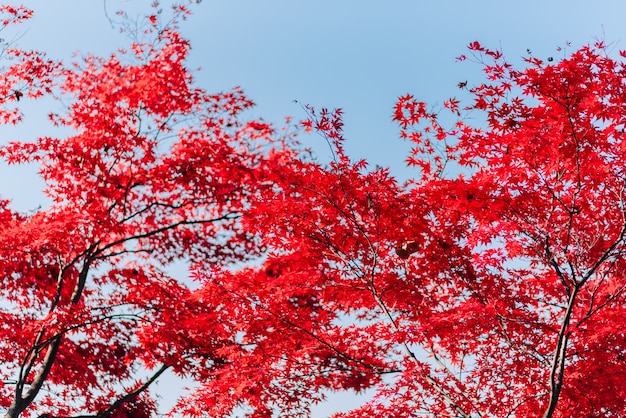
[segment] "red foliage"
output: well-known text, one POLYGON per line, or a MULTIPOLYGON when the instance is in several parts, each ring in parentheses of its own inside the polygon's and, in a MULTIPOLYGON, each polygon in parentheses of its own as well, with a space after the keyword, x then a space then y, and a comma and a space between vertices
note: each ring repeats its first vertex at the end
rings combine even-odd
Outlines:
MULTIPOLYGON (((19 123, 19 103, 50 93, 62 98, 68 110, 50 119, 71 131, 69 137, 43 137, 33 142, 17 141, 0 147, 0 157, 10 164, 37 162, 51 206, 26 214, 14 212, 7 201, 0 202, 0 342, 0 402, 8 418, 45 412, 51 416, 150 417, 157 409, 147 390, 167 369, 197 381, 198 388, 179 402, 173 416, 227 416, 243 406, 251 416, 304 416, 327 390, 377 389, 374 398, 349 416, 548 416, 625 416, 626 335, 621 329, 625 303, 626 206, 623 199, 625 184, 626 66, 604 54, 601 45, 586 47, 557 62, 528 58, 526 68, 516 70, 499 53, 472 42, 469 52, 483 63, 487 82, 470 88, 466 80, 458 85, 474 97, 465 108, 456 97, 443 102, 450 115, 437 115, 409 94, 399 99, 393 114, 403 137, 415 146, 407 162, 419 170, 412 181, 400 186, 386 169, 369 170, 365 161, 353 161, 344 153, 341 112, 306 108, 310 117, 302 128, 323 134, 335 152, 328 167, 305 158, 291 146, 290 136, 261 121, 244 121, 242 113, 254 104, 239 90, 211 95, 196 87, 184 63, 189 47, 174 26, 160 27, 159 11, 148 17, 148 40, 107 58, 91 56, 68 68, 40 54, 5 47, 9 62, 0 74, 1 121, 19 123), (191 260, 200 288, 193 291, 166 271, 176 260, 191 260), (465 115, 484 115, 484 125, 471 126, 465 115)), ((24 8, 2 7, 6 26, 31 16, 24 8)), ((183 18, 189 11, 180 6, 174 10, 183 18)))
POLYGON ((415 145, 408 162, 420 172, 406 187, 398 185, 384 168, 366 172, 364 162, 351 162, 343 151, 340 113, 312 112, 304 127, 324 134, 337 153, 330 167, 299 160, 274 165, 273 188, 257 193, 243 225, 268 245, 268 257, 261 268, 197 273, 204 278, 204 287, 195 293, 213 307, 220 323, 230 322, 238 345, 226 348, 224 364, 183 409, 191 414, 199 409, 221 417, 243 403, 253 410, 252 416, 264 416, 273 408, 282 416, 301 416, 324 390, 377 388, 375 397, 364 406, 344 416, 494 416, 624 416, 626 391, 619 378, 626 373, 626 335, 622 330, 626 292, 624 255, 626 226, 624 152, 626 66, 604 54, 601 45, 585 47, 558 62, 548 64, 529 58, 527 68, 516 70, 500 54, 473 43, 469 50, 484 64, 488 82, 469 89, 475 101, 464 109, 456 98, 445 102, 451 116, 430 113, 426 105, 409 95, 399 98, 394 115, 404 137, 415 145), (486 116, 484 125, 468 125, 467 113, 486 116), (443 119, 452 120, 453 129, 445 128, 443 119))
MULTIPOLYGON (((196 87, 184 63, 189 46, 172 26, 154 28, 143 35, 146 41, 107 58, 89 56, 70 67, 46 59, 43 54, 11 49, 4 50, 10 59, 0 75, 0 117, 7 123, 17 123, 21 118, 15 100, 31 100, 43 94, 54 94, 67 104, 67 111, 50 119, 72 133, 66 137, 43 137, 33 142, 18 141, 0 146, 0 155, 8 164, 38 163, 50 206, 26 215, 12 211, 7 201, 0 202, 0 272, 2 307, 0 364, 0 402, 8 417, 30 416, 43 410, 54 416, 97 414, 102 417, 150 417, 155 410, 146 389, 164 370, 204 378, 216 360, 214 354, 232 335, 217 324, 200 332, 190 325, 202 319, 209 321, 214 314, 194 298, 187 287, 164 272, 172 261, 188 259, 205 265, 244 262, 259 256, 262 243, 241 227, 241 218, 251 195, 271 186, 266 179, 276 158, 293 159, 296 153, 283 147, 291 138, 259 120, 246 121, 241 113, 254 105, 239 89, 211 95, 196 87)), ((18 19, 31 13, 7 7, 2 10, 18 19)))

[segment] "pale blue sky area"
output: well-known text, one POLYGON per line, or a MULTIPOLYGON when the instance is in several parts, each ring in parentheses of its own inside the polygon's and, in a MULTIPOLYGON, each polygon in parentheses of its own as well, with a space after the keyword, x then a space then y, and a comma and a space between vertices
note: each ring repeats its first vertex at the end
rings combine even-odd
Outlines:
MULTIPOLYGON (((195 13, 182 27, 192 44, 189 68, 203 67, 197 74, 198 84, 211 92, 226 90, 239 84, 258 105, 252 114, 263 116, 265 120, 280 122, 286 114, 300 120, 306 116, 295 100, 318 107, 342 107, 345 112, 345 134, 349 141, 347 147, 353 158, 366 158, 374 165, 390 166, 401 178, 410 174, 402 168, 408 147, 398 139, 398 128, 391 122, 392 107, 398 96, 409 93, 434 105, 458 93, 457 83, 468 80, 470 85, 481 82, 479 66, 468 62, 457 63, 454 58, 466 52, 467 43, 476 40, 491 48, 501 48, 510 61, 518 62, 529 48, 538 58, 559 57, 556 47, 571 43, 570 51, 601 37, 619 49, 626 49, 626 1, 503 1, 448 1, 388 0, 384 1, 296 0, 204 0, 192 8, 195 13)), ((37 13, 32 22, 22 27, 19 46, 45 50, 53 57, 69 59, 74 51, 107 53, 124 45, 124 37, 112 29, 105 16, 103 0, 34 0, 24 2, 37 13)), ((0 167, 0 195, 15 198, 22 210, 40 203, 35 173, 0 167)), ((28 120, 18 129, 0 128, 0 143, 17 136, 43 135, 42 125, 28 120)), ((116 9, 125 8, 136 14, 150 9, 151 0, 106 0, 106 6, 111 16, 116 9)), ((331 404, 318 409, 315 416, 322 417, 350 405, 345 399, 334 397, 331 404)), ((328 159, 328 149, 319 136, 306 136, 303 141, 318 151, 321 159, 328 159)), ((165 393, 172 392, 167 381, 157 387, 165 393)))

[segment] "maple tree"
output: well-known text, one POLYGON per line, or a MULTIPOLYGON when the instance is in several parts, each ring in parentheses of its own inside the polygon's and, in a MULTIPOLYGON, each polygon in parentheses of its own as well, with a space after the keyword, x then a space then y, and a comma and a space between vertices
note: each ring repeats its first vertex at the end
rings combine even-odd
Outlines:
MULTIPOLYGON (((0 73, 1 120, 6 124, 21 123, 20 103, 49 94, 67 104, 67 111, 50 115, 51 122, 72 134, 2 144, 0 155, 8 164, 37 163, 50 205, 26 214, 15 211, 7 199, 0 203, 0 334, 0 404, 7 417, 151 417, 158 409, 150 388, 168 369, 199 384, 170 411, 173 416, 227 416, 242 410, 252 416, 306 416, 327 390, 375 390, 372 400, 343 416, 411 416, 514 417, 624 416, 625 333, 620 326, 624 313, 626 208, 624 204, 625 65, 597 44, 545 62, 528 55, 524 68, 516 69, 498 52, 471 43, 472 54, 484 67, 487 79, 483 84, 458 83, 469 103, 453 98, 445 102, 448 114, 433 111, 410 95, 399 98, 394 114, 403 138, 415 146, 407 161, 417 174, 402 185, 384 168, 369 170, 366 161, 352 161, 344 150, 341 113, 310 109, 303 129, 324 135, 335 155, 327 166, 298 151, 290 136, 259 120, 246 120, 242 113, 254 104, 239 90, 211 95, 196 87, 184 63, 190 45, 178 32, 175 20, 163 25, 158 8, 136 37, 144 39, 106 58, 89 56, 69 67, 37 53, 4 45, 5 66, 0 73), (166 270, 179 259, 191 262, 199 288, 193 290, 166 270)), ((31 17, 27 8, 2 6, 4 27, 31 17)), ((177 5, 175 15, 180 19, 190 12, 177 5)))
MULTIPOLYGON (((262 243, 239 226, 250 191, 272 186, 264 180, 268 156, 287 158, 293 152, 284 146, 291 137, 258 120, 248 120, 241 114, 254 104, 238 89, 211 95, 194 86, 193 77, 184 64, 190 45, 177 31, 177 22, 190 12, 179 5, 168 18, 155 2, 155 13, 130 35, 138 41, 106 58, 89 55, 70 66, 45 57, 45 53, 21 50, 9 44, 3 45, 5 65, 0 75, 1 118, 4 123, 17 124, 22 120, 21 104, 47 95, 66 105, 66 110, 49 116, 53 125, 70 134, 65 137, 42 137, 34 141, 3 142, 0 155, 7 164, 37 164, 50 205, 26 214, 13 210, 8 199, 0 202, 0 336, 0 404, 7 418, 21 416, 150 417, 157 409, 149 388, 166 370, 200 379, 211 369, 225 333, 216 325, 200 332, 186 324, 213 313, 192 296, 189 287, 167 274, 167 267, 179 259, 203 264, 243 262, 259 254, 262 243)), ((5 27, 28 19, 33 13, 23 7, 2 6, 5 27)))
POLYGON ((487 81, 473 87, 459 83, 470 104, 451 98, 438 113, 410 95, 399 98, 394 114, 403 138, 414 145, 407 161, 417 173, 405 186, 396 182, 387 169, 368 170, 365 161, 352 161, 343 150, 341 111, 311 113, 304 126, 325 136, 336 153, 330 166, 300 159, 274 167, 273 188, 257 192, 243 226, 264 240, 269 252, 262 266, 233 271, 216 268, 195 271, 204 284, 195 294, 214 309, 218 323, 230 323, 239 343, 219 350, 224 359, 197 393, 179 407, 192 415, 199 406, 213 416, 226 416, 243 403, 253 415, 305 416, 324 391, 374 388, 373 399, 341 416, 560 417, 583 416, 623 416, 626 412, 626 389, 624 385, 626 342, 622 323, 625 307, 626 159, 626 68, 623 61, 609 57, 601 43, 579 49, 559 60, 526 57, 523 68, 515 68, 498 52, 474 43, 469 46, 474 60, 483 64, 487 81))

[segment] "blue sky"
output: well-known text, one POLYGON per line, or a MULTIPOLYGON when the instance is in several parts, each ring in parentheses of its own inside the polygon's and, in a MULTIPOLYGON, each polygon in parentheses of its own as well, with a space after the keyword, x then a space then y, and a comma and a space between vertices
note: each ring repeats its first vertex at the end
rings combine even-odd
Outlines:
MULTIPOLYGON (((529 48, 536 57, 560 56, 554 49, 571 41, 571 50, 602 37, 617 49, 626 49, 626 1, 499 1, 337 0, 300 1, 296 0, 204 0, 193 7, 194 15, 181 27, 192 43, 189 68, 203 67, 196 75, 199 85, 211 92, 225 90, 239 84, 259 106, 251 113, 279 123, 288 114, 300 120, 306 116, 294 100, 319 107, 342 107, 345 112, 345 132, 349 154, 356 158, 367 158, 373 165, 392 166, 392 172, 402 178, 411 174, 402 167, 408 146, 398 139, 398 128, 391 122, 392 107, 398 96, 409 93, 434 105, 458 93, 457 82, 468 80, 470 85, 481 82, 479 66, 468 62, 457 63, 454 58, 464 53, 467 43, 476 40, 491 48, 500 48, 510 60, 517 63, 529 48)), ((20 29, 19 46, 44 50, 54 57, 69 60, 74 51, 108 53, 125 44, 124 37, 112 29, 105 15, 105 6, 111 16, 120 7, 129 10, 132 15, 149 10, 150 0, 32 0, 24 2, 35 11, 35 19, 20 29)), ((0 196, 14 198, 19 209, 31 208, 41 202, 36 173, 32 168, 10 169, 0 166, 0 196)), ((12 138, 46 134, 45 126, 28 118, 18 129, 0 128, 0 143, 12 138)), ((328 158, 326 146, 318 136, 305 136, 302 141, 317 150, 322 160, 328 158)), ((348 405, 344 399, 333 398, 333 405, 320 408, 315 416, 326 416, 329 412, 348 405)), ((169 393, 168 383, 164 382, 158 387, 169 393)))

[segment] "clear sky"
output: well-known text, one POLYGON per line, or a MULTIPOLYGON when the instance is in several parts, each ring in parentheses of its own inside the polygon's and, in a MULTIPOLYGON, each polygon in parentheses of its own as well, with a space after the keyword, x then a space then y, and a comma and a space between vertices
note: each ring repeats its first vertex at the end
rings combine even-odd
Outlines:
MULTIPOLYGON (((457 63, 454 58, 464 53, 468 43, 476 40, 491 48, 500 48, 510 60, 517 63, 529 48, 536 57, 560 56, 556 48, 571 42, 570 51, 601 37, 618 49, 626 49, 626 1, 544 0, 508 1, 504 0, 442 1, 397 0, 265 0, 204 0, 193 6, 194 15, 181 27, 193 44, 189 68, 203 67, 196 75, 199 85, 211 92, 224 90, 240 85, 258 105, 252 113, 280 123, 288 114, 299 120, 306 116, 294 100, 319 107, 342 107, 345 112, 345 132, 349 154, 356 158, 366 158, 374 165, 389 166, 401 178, 408 175, 403 166, 407 148, 398 138, 398 128, 391 122, 392 107, 398 96, 409 93, 434 105, 458 93, 457 84, 468 79, 470 84, 481 82, 478 64, 457 63)), ((105 15, 105 8, 111 16, 120 8, 128 9, 132 15, 149 10, 150 0, 25 0, 26 5, 35 10, 35 18, 21 29, 18 46, 48 51, 51 56, 70 60, 73 51, 107 53, 125 44, 124 37, 112 29, 105 15)), ((14 198, 19 209, 27 209, 42 203, 34 170, 0 167, 0 196, 14 198)), ((13 137, 45 134, 40 123, 27 119, 19 129, 0 128, 0 144, 13 137)), ((333 397, 331 403, 318 409, 315 416, 320 417, 348 406, 348 398, 333 397)), ((327 148, 316 135, 301 138, 318 152, 321 159, 329 158, 327 148)), ((170 383, 164 382, 157 387, 165 393, 170 393, 170 383)))

